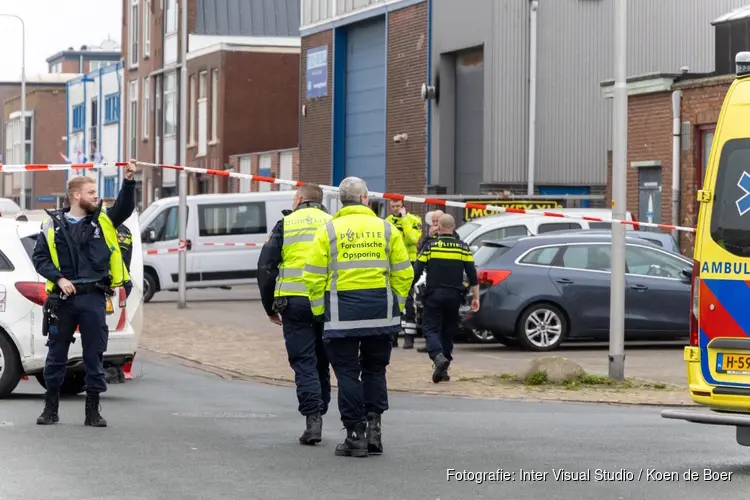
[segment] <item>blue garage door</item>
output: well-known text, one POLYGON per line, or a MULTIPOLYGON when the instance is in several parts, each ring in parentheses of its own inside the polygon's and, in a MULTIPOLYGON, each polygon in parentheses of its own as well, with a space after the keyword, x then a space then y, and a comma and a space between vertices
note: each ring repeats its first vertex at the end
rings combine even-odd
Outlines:
POLYGON ((385 192, 386 113, 386 34, 384 17, 377 20, 355 25, 348 30, 347 39, 345 116, 345 176, 358 176, 365 180, 370 190, 385 192))

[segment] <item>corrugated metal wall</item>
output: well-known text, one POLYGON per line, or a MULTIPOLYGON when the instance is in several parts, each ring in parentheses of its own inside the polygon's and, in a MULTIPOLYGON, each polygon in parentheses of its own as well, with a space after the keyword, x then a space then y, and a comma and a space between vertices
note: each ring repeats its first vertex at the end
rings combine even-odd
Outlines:
MULTIPOLYGON (((541 0, 539 8, 537 151, 536 184, 602 185, 606 183, 606 152, 611 142, 611 121, 610 104, 603 100, 600 83, 613 77, 613 0, 541 0)), ((484 44, 486 72, 486 104, 493 112, 485 114, 485 182, 525 183, 527 178, 529 11, 529 2, 525 0, 433 0, 433 68, 439 67, 440 53, 484 44)), ((678 72, 682 66, 688 66, 692 72, 712 71, 714 49, 712 20, 722 14, 747 4, 748 0, 629 0, 628 72, 631 76, 655 72, 678 72)), ((454 160, 433 154, 433 162, 454 160)))
POLYGON ((196 34, 203 35, 262 36, 299 36, 300 10, 300 0, 197 0, 196 34))

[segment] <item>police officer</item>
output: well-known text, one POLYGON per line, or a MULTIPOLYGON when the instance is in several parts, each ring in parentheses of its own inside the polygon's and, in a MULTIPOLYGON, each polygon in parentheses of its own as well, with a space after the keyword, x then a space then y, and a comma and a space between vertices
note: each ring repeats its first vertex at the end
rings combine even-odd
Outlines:
MULTIPOLYGON (((132 257, 132 233, 128 227, 123 224, 121 224, 117 229, 118 240, 124 264, 129 274, 132 257)), ((132 290, 132 282, 129 278, 124 285, 125 290, 128 298, 132 290)))
POLYGON ((33 253, 33 261, 37 272, 47 280, 46 290, 49 297, 44 307, 48 352, 43 373, 46 387, 44 410, 37 420, 39 426, 59 423, 59 392, 66 375, 69 347, 74 340, 74 332, 80 328, 85 374, 86 397, 84 426, 106 427, 107 423, 100 413, 100 394, 107 390, 103 365, 103 353, 107 350, 108 334, 106 323, 106 296, 115 294, 112 289, 123 285, 129 278, 118 242, 116 228, 129 218, 135 206, 135 161, 131 160, 126 170, 125 181, 114 206, 104 210, 98 198, 96 181, 90 177, 78 176, 68 180, 67 191, 70 206, 56 211, 47 211, 49 216, 44 222, 33 253))
MULTIPOLYGON (((398 228, 401 233, 411 262, 413 266, 417 256, 417 247, 422 234, 422 222, 421 218, 407 212, 402 200, 391 200, 389 206, 391 214, 386 219, 398 228)), ((409 293, 402 317, 401 324, 401 328, 404 333, 404 349, 412 349, 414 346, 414 339, 416 335, 416 324, 413 294, 409 293)), ((398 347, 398 332, 393 337, 393 345, 398 347)))
POLYGON ((307 289, 302 279, 304 269, 316 230, 332 218, 322 204, 323 190, 317 184, 303 184, 296 192, 293 203, 294 210, 282 212, 284 216, 275 226, 261 252, 258 264, 259 273, 258 282, 263 306, 271 322, 282 325, 289 363, 294 371, 300 413, 306 418, 306 428, 299 440, 302 445, 314 445, 322 440, 322 416, 326 414, 331 397, 330 373, 328 360, 323 343, 323 324, 313 319, 307 289))
POLYGON ((309 252, 303 278, 308 290, 313 313, 318 321, 324 324, 324 342, 338 382, 338 401, 341 418, 347 432, 346 440, 336 447, 335 455, 359 457, 382 453, 381 414, 388 409, 386 369, 390 361, 392 337, 400 328, 400 316, 412 283, 413 269, 400 231, 386 220, 381 219, 370 209, 367 186, 361 178, 349 177, 340 182, 339 193, 343 206, 330 221, 318 230, 309 252))
POLYGON ((459 309, 464 299, 464 288, 463 277, 465 272, 473 291, 471 309, 474 313, 479 310, 479 295, 477 274, 471 251, 466 243, 457 238, 454 233, 455 227, 454 218, 447 213, 439 217, 437 238, 429 239, 422 253, 418 257, 414 275, 415 284, 423 272, 427 271, 426 286, 423 301, 424 306, 423 327, 429 355, 434 363, 433 382, 449 381, 448 368, 452 359, 453 342, 460 324, 459 309))

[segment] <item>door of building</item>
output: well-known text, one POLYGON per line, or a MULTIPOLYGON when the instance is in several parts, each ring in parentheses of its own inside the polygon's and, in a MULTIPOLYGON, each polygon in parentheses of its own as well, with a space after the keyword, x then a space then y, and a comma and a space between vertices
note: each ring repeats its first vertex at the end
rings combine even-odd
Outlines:
POLYGON ((662 172, 660 167, 643 167, 639 169, 639 203, 638 218, 640 221, 652 223, 662 223, 662 218, 661 202, 662 200, 662 172))
POLYGON ((455 116, 455 194, 478 194, 480 185, 483 180, 484 109, 484 71, 483 48, 456 53, 455 116))

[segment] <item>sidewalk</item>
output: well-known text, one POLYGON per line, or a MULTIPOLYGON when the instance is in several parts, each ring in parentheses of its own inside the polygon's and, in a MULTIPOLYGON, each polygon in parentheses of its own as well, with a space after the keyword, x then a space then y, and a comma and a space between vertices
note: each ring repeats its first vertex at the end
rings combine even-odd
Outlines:
MULTIPOLYGON (((289 366, 280 327, 269 322, 259 303, 251 299, 219 302, 190 302, 187 309, 178 310, 174 302, 155 302, 146 305, 144 317, 145 328, 140 343, 140 348, 185 359, 215 369, 232 373, 239 377, 285 383, 293 383, 293 372, 289 366)), ((682 405, 690 402, 687 392, 682 390, 607 390, 600 388, 573 391, 548 387, 541 391, 519 386, 497 385, 484 380, 466 381, 461 379, 479 379, 502 373, 513 373, 539 354, 512 350, 497 346, 457 345, 451 370, 452 382, 438 385, 431 383, 432 365, 426 355, 412 350, 394 349, 388 372, 389 390, 473 397, 501 397, 682 405)), ((684 386, 685 376, 681 348, 635 350, 628 353, 626 372, 628 376, 666 384, 684 386)), ((552 353, 576 361, 589 373, 607 375, 607 349, 599 347, 595 349, 577 348, 552 353)))

